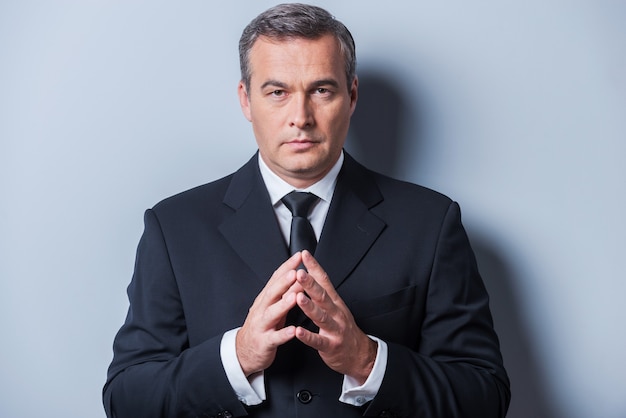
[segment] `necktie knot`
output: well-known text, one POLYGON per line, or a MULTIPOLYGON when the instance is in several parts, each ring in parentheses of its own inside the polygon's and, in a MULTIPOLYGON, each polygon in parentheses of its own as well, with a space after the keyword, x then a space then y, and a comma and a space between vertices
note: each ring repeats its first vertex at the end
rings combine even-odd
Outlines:
POLYGON ((283 197, 281 200, 290 211, 294 217, 298 217, 307 218, 313 204, 318 200, 317 196, 311 193, 307 192, 301 192, 293 191, 283 197))

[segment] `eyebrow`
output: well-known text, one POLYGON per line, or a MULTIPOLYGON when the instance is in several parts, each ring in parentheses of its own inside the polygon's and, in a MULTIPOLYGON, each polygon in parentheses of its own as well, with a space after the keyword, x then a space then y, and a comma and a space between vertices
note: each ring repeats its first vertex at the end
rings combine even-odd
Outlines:
POLYGON ((318 80, 313 83, 313 87, 329 86, 335 88, 339 88, 339 83, 337 80, 333 79, 320 79, 322 80, 318 80))
POLYGON ((275 87, 283 88, 287 88, 287 84, 284 83, 276 80, 268 80, 261 85, 261 89, 265 89, 265 88, 270 86, 275 87))
MULTIPOLYGON (((322 79, 314 81, 311 85, 312 88, 315 88, 323 86, 330 86, 335 88, 339 88, 339 84, 337 80, 331 78, 327 79, 322 79)), ((277 80, 268 80, 261 85, 261 89, 264 89, 270 86, 285 89, 289 86, 285 83, 277 80)))

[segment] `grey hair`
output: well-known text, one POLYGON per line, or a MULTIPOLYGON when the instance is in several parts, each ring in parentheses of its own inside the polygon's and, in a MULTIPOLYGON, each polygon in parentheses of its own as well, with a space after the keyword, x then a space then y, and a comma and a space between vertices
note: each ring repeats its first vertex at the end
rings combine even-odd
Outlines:
POLYGON ((324 35, 333 35, 339 42, 341 51, 345 60, 345 72, 349 90, 356 75, 356 56, 354 39, 345 25, 334 17, 326 10, 316 6, 296 3, 281 4, 271 8, 262 13, 250 22, 243 32, 239 42, 239 50, 241 78, 249 92, 251 75, 250 62, 250 52, 257 39, 262 36, 279 40, 295 38, 317 39, 324 35))

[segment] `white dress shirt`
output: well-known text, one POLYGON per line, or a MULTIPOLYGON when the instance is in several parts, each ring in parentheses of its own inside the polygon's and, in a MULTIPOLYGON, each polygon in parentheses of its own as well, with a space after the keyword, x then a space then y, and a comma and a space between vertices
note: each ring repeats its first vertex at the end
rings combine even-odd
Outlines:
MULTIPOLYGON (((221 341, 220 354, 229 381, 240 401, 247 405, 256 405, 262 403, 266 398, 263 371, 246 378, 237 359, 235 338, 239 327, 225 333, 221 341)), ((373 336, 368 336, 378 344, 377 355, 373 369, 365 383, 361 385, 349 376, 344 376, 341 394, 338 401, 356 406, 360 406, 374 398, 382 384, 387 362, 387 346, 385 342, 373 336)), ((343 151, 338 160, 326 176, 316 183, 305 189, 297 189, 297 191, 311 192, 320 198, 313 207, 308 218, 319 241, 335 188, 338 175, 343 163, 344 158, 343 151)), ((259 154, 258 160, 261 174, 268 191, 285 242, 289 242, 292 214, 280 199, 295 189, 270 170, 259 154)))

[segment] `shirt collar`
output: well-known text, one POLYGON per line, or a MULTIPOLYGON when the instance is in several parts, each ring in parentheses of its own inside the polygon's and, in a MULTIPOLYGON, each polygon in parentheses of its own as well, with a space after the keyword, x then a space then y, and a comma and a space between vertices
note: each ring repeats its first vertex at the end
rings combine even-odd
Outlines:
POLYGON ((268 167, 259 154, 258 159, 261 175, 268 191, 272 205, 276 206, 285 195, 294 190, 309 192, 313 193, 325 202, 330 203, 334 192, 338 175, 344 160, 344 155, 342 151, 337 161, 328 173, 322 179, 310 186, 304 189, 296 189, 282 179, 272 171, 268 167))

